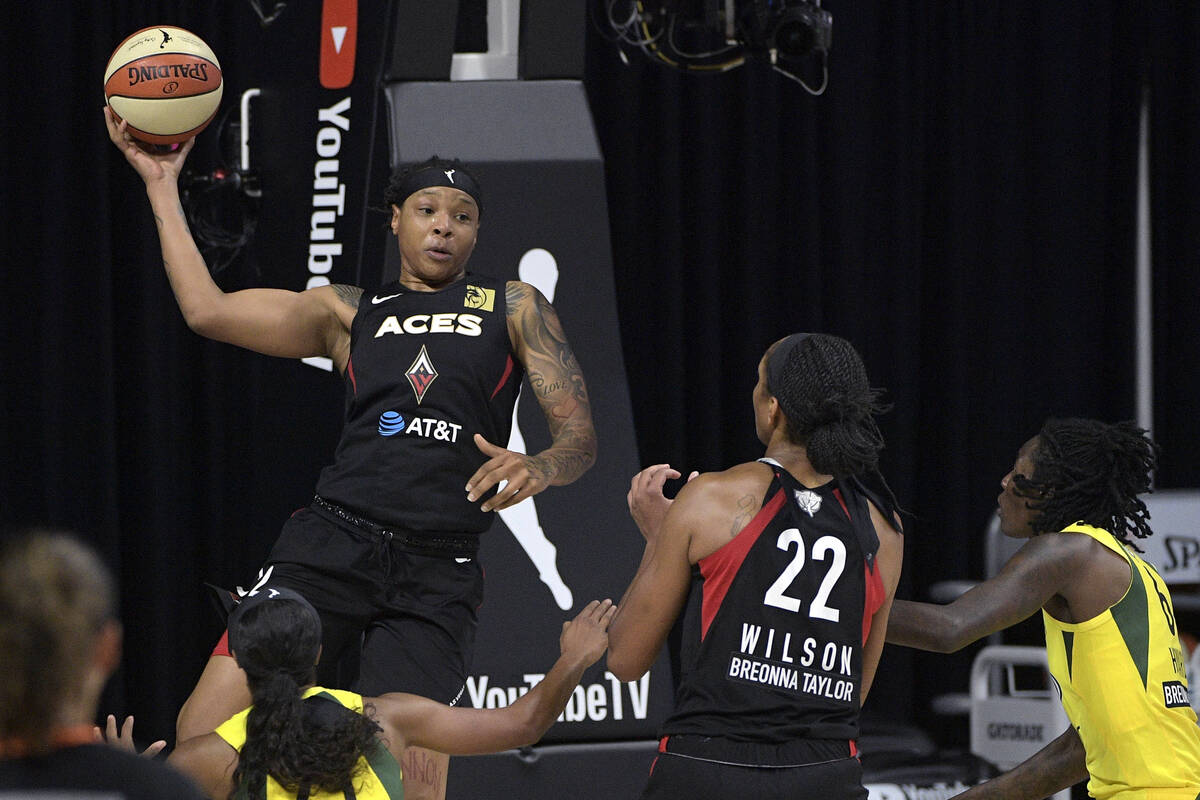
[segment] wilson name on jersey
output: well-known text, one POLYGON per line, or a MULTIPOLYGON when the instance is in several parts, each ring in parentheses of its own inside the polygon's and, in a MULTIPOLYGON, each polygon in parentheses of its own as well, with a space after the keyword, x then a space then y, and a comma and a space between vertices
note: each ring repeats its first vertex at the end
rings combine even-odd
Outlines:
POLYGON ((767 462, 775 473, 758 514, 728 543, 696 564, 684 622, 681 676, 675 711, 663 726, 664 734, 700 734, 753 741, 784 742, 798 737, 849 740, 857 736, 862 670, 862 646, 869 629, 869 620, 883 600, 883 587, 874 559, 879 545, 866 498, 855 481, 835 481, 815 489, 806 488, 774 462, 767 462))

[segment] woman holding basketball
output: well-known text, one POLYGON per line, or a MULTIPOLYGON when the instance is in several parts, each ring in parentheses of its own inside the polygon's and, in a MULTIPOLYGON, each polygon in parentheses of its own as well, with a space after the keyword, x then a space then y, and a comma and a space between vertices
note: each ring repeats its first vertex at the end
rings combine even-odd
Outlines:
MULTIPOLYGON (((195 140, 168 154, 152 155, 139 148, 105 108, 109 137, 142 178, 155 216, 166 274, 188 326, 205 337, 285 358, 329 357, 343 376, 348 397, 344 427, 332 464, 322 471, 313 503, 287 520, 262 572, 260 583, 299 590, 317 609, 323 621, 323 664, 335 665, 345 648, 362 646, 357 691, 370 695, 404 691, 451 704, 462 692, 474 642, 475 610, 482 598, 482 572, 476 558, 479 535, 491 525, 491 514, 554 486, 574 482, 594 462, 596 443, 585 381, 552 305, 531 285, 466 272, 476 240, 483 202, 477 181, 461 163, 434 159, 394 173, 384 194, 401 260, 400 279, 368 294, 354 286, 323 286, 300 292, 262 287, 226 293, 215 284, 186 224, 176 181, 195 140), (528 372, 552 435, 551 447, 532 456, 504 449, 523 372, 528 372)), ((222 640, 176 722, 179 742, 209 731, 251 702, 246 680, 222 640)), ((440 778, 431 785, 407 786, 408 798, 444 797, 446 756, 408 754, 441 768, 420 771, 440 778)))

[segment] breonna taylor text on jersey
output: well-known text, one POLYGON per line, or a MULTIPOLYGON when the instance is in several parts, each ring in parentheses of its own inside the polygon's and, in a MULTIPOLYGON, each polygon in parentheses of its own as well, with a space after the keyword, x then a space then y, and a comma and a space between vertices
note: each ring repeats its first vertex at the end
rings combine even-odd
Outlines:
POLYGON ((476 432, 500 447, 507 444, 523 370, 513 357, 506 319, 505 282, 468 272, 463 279, 439 291, 412 291, 395 282, 361 296, 351 329, 350 357, 344 376, 347 392, 345 423, 333 464, 323 469, 316 489, 319 495, 379 524, 415 532, 483 532, 491 524, 491 515, 478 510, 482 500, 468 503, 464 484, 486 459, 472 440, 476 432))
POLYGON ((798 738, 852 740, 858 735, 863 646, 872 616, 885 595, 875 560, 878 543, 863 488, 856 480, 837 480, 809 490, 773 461, 765 460, 775 473, 758 514, 731 541, 696 564, 683 627, 682 669, 675 710, 662 726, 663 735, 697 734, 744 741, 787 742, 798 738))

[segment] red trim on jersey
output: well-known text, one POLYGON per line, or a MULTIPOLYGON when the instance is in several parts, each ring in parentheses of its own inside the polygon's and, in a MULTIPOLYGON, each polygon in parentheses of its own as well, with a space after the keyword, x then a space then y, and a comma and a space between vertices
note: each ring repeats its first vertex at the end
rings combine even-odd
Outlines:
POLYGON ((849 740, 850 753, 850 757, 854 757, 857 758, 859 754, 859 751, 856 745, 856 741, 852 739, 853 740, 849 740))
POLYGON ((846 515, 848 519, 853 519, 849 511, 841 492, 839 488, 834 488, 833 493, 846 515))
POLYGON ((663 753, 667 752, 666 748, 670 735, 659 738, 658 753, 663 753))
POLYGON ((233 656, 229 648, 228 635, 228 630, 225 630, 218 642, 215 646, 211 654, 213 656, 233 656))
POLYGON ((499 392, 507 382, 513 370, 514 364, 511 354, 507 356, 505 368, 503 374, 491 395, 490 399, 494 399, 499 392))
POLYGON ((864 560, 865 593, 864 602, 864 612, 862 624, 862 642, 866 644, 871 628, 872 618, 882 605, 885 599, 885 593, 881 573, 874 561, 868 562, 864 560))
POLYGON ((760 510, 746 527, 731 540, 712 554, 699 560, 698 565, 704 578, 701 611, 701 640, 702 642, 732 582, 748 552, 767 525, 785 504, 786 492, 781 488, 760 510))
MULTIPOLYGON (((874 569, 874 562, 864 561, 865 593, 862 626, 862 640, 865 645, 870 632, 872 618, 884 602, 885 596, 881 575, 878 569, 874 569)), ((834 488, 833 493, 841 505, 848 518, 852 518, 839 488, 834 488)))
POLYGON ((352 384, 353 392, 356 397, 357 393, 357 385, 353 367, 352 356, 347 363, 347 371, 346 373, 352 384))

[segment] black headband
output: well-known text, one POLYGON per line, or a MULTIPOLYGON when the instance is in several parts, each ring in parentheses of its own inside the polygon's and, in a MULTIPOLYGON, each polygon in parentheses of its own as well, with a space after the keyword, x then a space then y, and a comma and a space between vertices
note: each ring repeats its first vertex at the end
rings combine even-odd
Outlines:
POLYGON ((767 377, 767 389, 773 396, 777 396, 777 390, 782 384, 783 373, 787 360, 788 355, 806 339, 811 334, 805 333, 797 333, 788 336, 778 342, 768 358, 766 367, 767 377))
POLYGON ((414 193, 423 189, 436 186, 441 186, 459 189, 473 198, 482 217, 482 195, 479 187, 472 177, 463 170, 454 168, 444 169, 434 166, 428 166, 415 171, 404 177, 398 188, 397 194, 402 202, 414 193))
POLYGON ((248 609, 271 600, 290 600, 311 608, 311 604, 299 593, 291 589, 266 586, 255 589, 249 594, 242 597, 236 606, 230 612, 227 621, 227 628, 230 639, 230 647, 235 650, 241 649, 241 618, 248 609))

